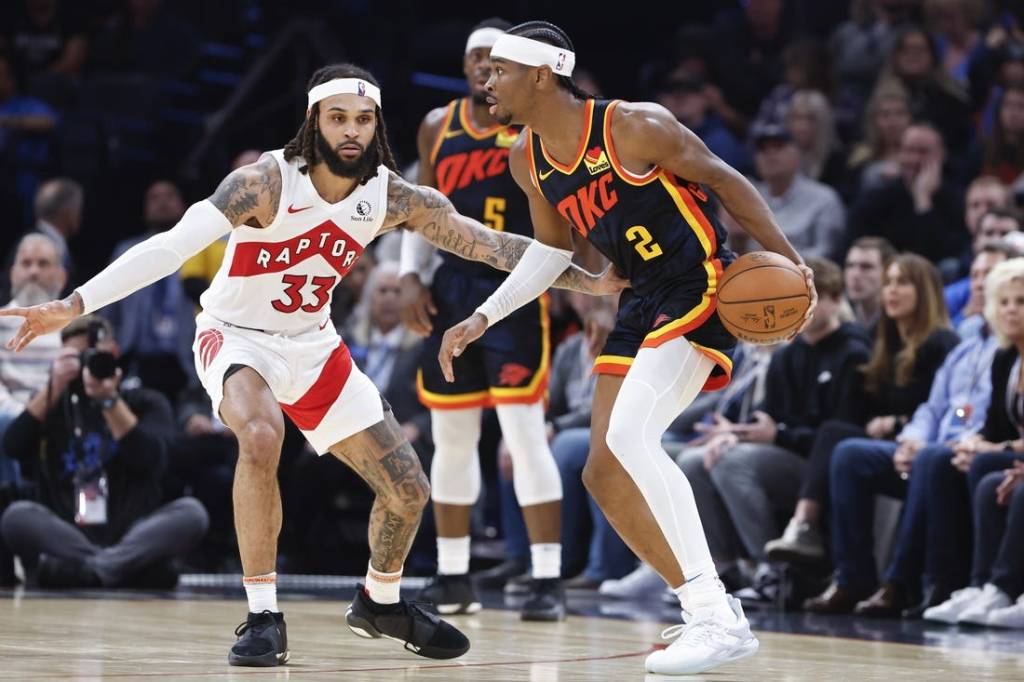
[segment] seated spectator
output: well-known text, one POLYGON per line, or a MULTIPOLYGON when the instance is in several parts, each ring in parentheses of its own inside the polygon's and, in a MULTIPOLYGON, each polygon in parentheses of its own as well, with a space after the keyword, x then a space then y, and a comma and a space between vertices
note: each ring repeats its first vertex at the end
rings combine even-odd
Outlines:
MULTIPOLYGON (((15 334, 21 322, 19 318, 3 317, 0 321, 0 440, 7 427, 24 409, 32 395, 46 386, 49 378, 49 367, 60 349, 60 336, 55 333, 40 336, 37 349, 34 343, 19 353, 8 350, 5 345, 15 334)), ((56 243, 44 235, 29 234, 22 238, 18 245, 10 274, 13 299, 5 307, 26 307, 40 304, 57 298, 66 280, 66 273, 60 264, 56 243)), ((14 464, 7 459, 0 442, 0 486, 18 484, 18 477, 14 464)))
POLYGON ((984 3, 974 0, 927 0, 924 4, 927 23, 934 37, 940 63, 944 71, 958 83, 966 87, 968 83, 968 76, 971 58, 982 37, 979 29, 985 10, 984 3))
MULTIPOLYGON (((861 368, 859 385, 842 418, 823 422, 815 437, 804 473, 796 509, 781 538, 767 544, 766 553, 770 561, 821 562, 826 554, 821 522, 829 508, 829 472, 833 451, 840 441, 850 437, 868 437, 879 440, 892 440, 907 422, 917 407, 927 399, 933 378, 948 352, 957 342, 957 336, 949 329, 948 318, 941 297, 941 284, 934 265, 914 254, 900 254, 887 267, 882 292, 883 308, 871 357, 861 368)), ((848 610, 867 593, 850 600, 847 592, 839 590, 848 610)), ((832 586, 826 594, 832 596, 836 588, 832 586)))
POLYGON ((792 96, 784 113, 783 123, 793 137, 801 155, 801 172, 808 178, 824 183, 839 192, 845 193, 847 182, 846 164, 836 132, 832 108, 824 94, 816 90, 797 90, 792 96))
POLYGON ((801 153, 787 128, 773 125, 756 128, 751 133, 756 147, 755 162, 760 180, 754 184, 771 209, 781 229, 795 249, 805 257, 825 257, 840 250, 843 239, 845 212, 837 193, 831 188, 800 173, 801 153))
POLYGON ((917 253, 936 263, 945 258, 958 258, 968 241, 963 222, 963 199, 958 190, 944 178, 942 172, 946 154, 940 133, 929 124, 914 123, 904 132, 898 157, 901 178, 862 193, 851 208, 849 219, 849 235, 851 239, 869 235, 885 237, 897 250, 917 253))
MULTIPOLYGON (((181 390, 197 383, 192 347, 195 333, 195 309, 185 293, 178 272, 176 272, 106 307, 105 313, 116 330, 116 337, 129 373, 139 377, 143 384, 164 394, 173 405, 181 390)), ((171 229, 181 218, 185 209, 182 197, 177 187, 169 181, 157 181, 147 189, 144 202, 145 233, 116 244, 111 261, 151 235, 171 229)))
POLYGON ((52 160, 50 135, 57 126, 57 114, 41 100, 20 94, 20 86, 10 57, 0 52, 0 197, 11 210, 16 220, 26 226, 30 224, 32 202, 41 179, 52 160))
MULTIPOLYGON (((880 71, 897 37, 896 27, 906 18, 898 14, 898 6, 893 3, 885 3, 868 0, 858 0, 851 3, 849 19, 838 26, 831 35, 829 45, 832 56, 833 72, 838 88, 837 97, 858 105, 855 110, 858 115, 863 109, 863 103, 868 101, 880 71)), ((852 126, 844 129, 847 133, 852 130, 852 126)))
POLYGON ((1004 90, 1000 100, 992 132, 982 141, 983 155, 981 172, 998 178, 1007 184, 1014 184, 1024 173, 1024 83, 1009 86, 1004 90))
MULTIPOLYGON (((980 254, 987 249, 1004 252, 1008 257, 1016 257, 1015 249, 1005 240, 1010 234, 1024 230, 1024 217, 1014 209, 995 208, 985 214, 979 222, 979 228, 974 240, 972 251, 976 254, 980 254)), ((946 286, 944 292, 947 308, 950 312, 951 322, 956 329, 967 318, 973 315, 981 314, 982 310, 981 302, 983 298, 982 293, 970 275, 966 278, 956 281, 946 286)))
MULTIPOLYGON (((987 280, 985 314, 1002 347, 996 352, 991 369, 992 396, 981 433, 972 438, 964 439, 954 447, 953 465, 967 474, 967 492, 971 498, 973 509, 974 549, 971 564, 970 586, 952 593, 948 601, 923 611, 924 620, 954 624, 958 622, 982 625, 1006 625, 1016 627, 1024 609, 1011 604, 1020 591, 1020 581, 1024 573, 1019 561, 1021 553, 1017 495, 1013 495, 1014 527, 1006 525, 1006 514, 995 505, 1007 503, 1011 496, 1007 494, 996 496, 1005 470, 1024 458, 1022 391, 1019 384, 1021 350, 1024 346, 1024 259, 1014 258, 995 267, 987 280), (1003 530, 1017 532, 1014 537, 1003 530)), ((1008 493, 1016 488, 1016 482, 1010 480, 1003 489, 1008 493)), ((1017 478, 1014 472, 1008 479, 1017 478)))
MULTIPOLYGON (((964 221, 967 227, 969 242, 960 257, 960 274, 965 277, 969 275, 969 270, 975 254, 973 250, 982 216, 992 209, 1012 207, 1013 199, 1012 190, 995 177, 991 176, 978 176, 968 184, 965 200, 964 221)), ((961 294, 965 299, 967 294, 961 294)), ((949 308, 952 312, 955 306, 949 308)))
POLYGON ((665 80, 659 87, 656 93, 656 101, 667 109, 684 125, 694 132, 717 156, 742 173, 747 174, 753 170, 749 150, 729 129, 717 113, 712 109, 706 85, 694 77, 682 74, 665 80))
POLYGON ((903 87, 910 96, 912 114, 915 120, 928 121, 939 131, 948 148, 955 157, 965 151, 970 141, 971 121, 968 98, 964 88, 942 68, 937 45, 930 33, 918 26, 911 25, 902 29, 889 56, 888 63, 879 76, 876 88, 891 87, 894 83, 903 87))
MULTIPOLYGON (((899 617, 905 608, 908 617, 919 617, 923 610, 946 600, 954 588, 965 583, 970 536, 956 530, 970 514, 963 477, 954 466, 952 444, 979 431, 991 398, 990 369, 998 341, 986 328, 979 312, 974 332, 949 353, 933 380, 928 400, 920 405, 894 442, 864 439, 846 439, 835 449, 831 470, 833 548, 841 579, 858 591, 875 583, 873 524, 874 499, 877 494, 906 499, 891 561, 880 589, 854 608, 859 615, 899 617), (923 571, 929 580, 923 601, 918 599, 923 571)), ((979 253, 972 268, 972 283, 983 292, 988 273, 1007 257, 1003 252, 979 253)))
POLYGON ((397 261, 387 261, 375 266, 367 278, 363 294, 368 315, 353 326, 348 327, 344 335, 355 363, 371 380, 391 406, 395 416, 409 440, 421 455, 429 453, 430 411, 420 403, 416 393, 416 379, 420 353, 421 340, 401 322, 399 297, 400 291, 397 261))
POLYGON ((829 53, 823 45, 814 39, 800 39, 787 44, 782 51, 782 81, 775 85, 759 105, 758 114, 751 127, 767 125, 784 125, 786 115, 793 97, 797 91, 808 90, 829 94, 833 91, 833 85, 829 53))
POLYGON ((855 176, 850 182, 860 192, 867 192, 899 177, 898 153, 903 134, 911 122, 910 99, 901 86, 893 84, 887 88, 876 90, 867 105, 867 110, 864 116, 864 129, 862 141, 854 147, 847 162, 851 173, 855 176))
POLYGON ((2 538, 43 587, 143 586, 172 587, 178 578, 169 561, 191 549, 204 535, 208 521, 205 509, 194 498, 182 498, 161 507, 161 478, 165 465, 165 441, 173 426, 170 406, 160 394, 145 388, 123 388, 121 368, 116 367, 117 348, 109 322, 87 315, 70 323, 62 332, 63 349, 53 363, 49 388, 38 392, 8 428, 3 440, 6 451, 18 459, 37 486, 36 500, 13 502, 0 519, 2 538))
POLYGON ((764 401, 749 423, 733 423, 720 419, 717 432, 708 444, 684 450, 676 460, 690 481, 712 553, 722 572, 727 574, 741 557, 748 557, 759 564, 754 585, 758 598, 775 599, 779 578, 766 563, 765 544, 781 532, 777 517, 787 518, 797 502, 801 478, 817 427, 826 420, 843 417, 858 382, 858 369, 870 356, 870 341, 859 326, 841 322, 842 276, 839 267, 829 261, 812 257, 806 261, 813 270, 819 301, 810 324, 796 339, 773 355, 766 376, 764 401))
POLYGON ((863 237, 853 242, 847 253, 844 268, 844 289, 846 297, 852 308, 855 320, 873 337, 881 314, 881 294, 885 270, 896 254, 891 244, 882 237, 863 237))
POLYGON ((84 197, 82 186, 77 182, 68 178, 55 178, 43 183, 36 194, 34 202, 35 218, 35 231, 50 237, 57 244, 59 258, 67 275, 67 281, 61 293, 68 294, 77 283, 75 265, 67 242, 78 233, 81 227, 84 197))
POLYGON ((57 0, 23 0, 22 7, 0 39, 0 45, 9 50, 21 74, 26 77, 52 75, 79 77, 88 52, 88 41, 85 28, 80 15, 70 3, 57 0))

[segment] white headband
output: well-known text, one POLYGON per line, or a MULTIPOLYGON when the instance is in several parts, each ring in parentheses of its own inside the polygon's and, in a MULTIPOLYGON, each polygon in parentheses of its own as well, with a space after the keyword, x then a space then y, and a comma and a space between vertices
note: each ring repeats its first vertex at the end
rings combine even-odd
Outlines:
POLYGON ((529 66, 536 66, 547 65, 555 74, 563 76, 571 76, 575 65, 575 53, 569 50, 524 37, 505 34, 500 36, 491 49, 491 58, 498 58, 505 59, 529 66))
POLYGON ((318 102, 329 97, 340 94, 352 94, 368 97, 374 101, 379 108, 381 104, 381 93, 378 87, 367 81, 355 78, 338 78, 316 86, 308 92, 308 109, 318 102))
POLYGON ((472 32, 468 38, 465 49, 465 53, 468 53, 472 50, 478 48, 491 48, 500 37, 505 35, 505 31, 497 28, 489 27, 482 28, 472 32))

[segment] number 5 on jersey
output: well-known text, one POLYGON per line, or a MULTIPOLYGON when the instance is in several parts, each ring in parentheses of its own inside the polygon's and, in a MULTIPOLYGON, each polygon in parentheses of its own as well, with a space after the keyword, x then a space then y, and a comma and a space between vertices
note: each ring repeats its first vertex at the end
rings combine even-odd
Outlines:
POLYGON ((645 262, 659 256, 663 253, 661 246, 657 243, 653 241, 653 238, 647 228, 641 225, 637 225, 627 229, 625 235, 628 242, 632 243, 635 249, 645 262))
POLYGON ((486 197, 484 205, 483 222, 488 226, 497 231, 503 231, 505 227, 505 220, 504 213, 506 209, 506 199, 502 197, 486 197))
POLYGON ((301 308, 305 312, 314 313, 322 309, 330 299, 330 293, 339 278, 332 276, 313 276, 286 274, 282 276, 282 282, 288 285, 284 292, 287 300, 275 300, 271 302, 272 306, 281 313, 292 313, 301 308), (312 293, 316 300, 312 303, 305 303, 302 291, 308 280, 314 287, 312 293))

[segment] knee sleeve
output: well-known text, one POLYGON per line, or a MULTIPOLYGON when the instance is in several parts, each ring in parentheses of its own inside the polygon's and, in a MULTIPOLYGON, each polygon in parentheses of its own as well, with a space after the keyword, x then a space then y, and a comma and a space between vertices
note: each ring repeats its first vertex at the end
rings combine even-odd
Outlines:
POLYGON ((561 500, 562 496, 561 477, 547 441, 542 402, 530 404, 504 404, 496 406, 496 410, 503 436, 513 462, 513 484, 519 504, 523 507, 561 500))
POLYGON ((430 473, 432 496, 436 503, 467 506, 475 503, 480 493, 481 479, 478 450, 481 428, 481 408, 457 410, 431 410, 432 433, 435 447, 430 473))

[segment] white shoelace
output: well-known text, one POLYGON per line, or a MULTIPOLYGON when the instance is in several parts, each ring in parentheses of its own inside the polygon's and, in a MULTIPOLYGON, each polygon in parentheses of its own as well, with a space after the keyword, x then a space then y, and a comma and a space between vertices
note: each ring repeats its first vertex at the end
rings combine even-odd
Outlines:
POLYGON ((699 618, 694 617, 687 622, 666 628, 661 634, 662 639, 670 640, 679 637, 673 644, 682 643, 697 645, 704 645, 716 635, 725 633, 727 628, 710 615, 703 615, 699 618))

